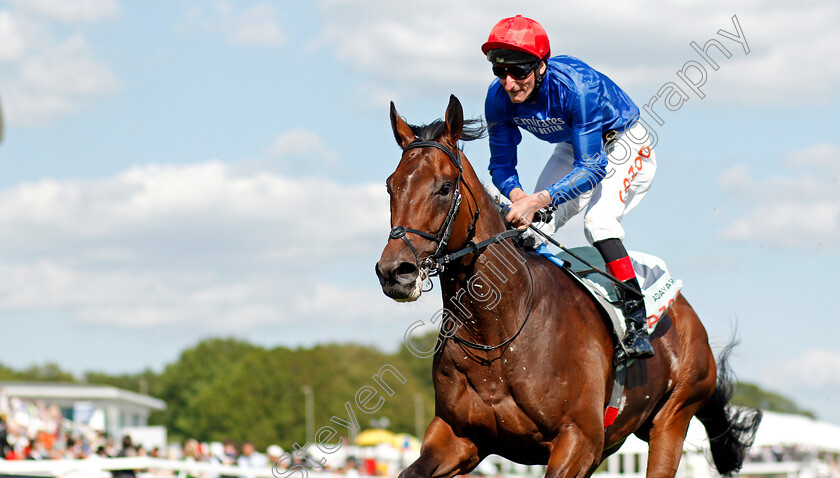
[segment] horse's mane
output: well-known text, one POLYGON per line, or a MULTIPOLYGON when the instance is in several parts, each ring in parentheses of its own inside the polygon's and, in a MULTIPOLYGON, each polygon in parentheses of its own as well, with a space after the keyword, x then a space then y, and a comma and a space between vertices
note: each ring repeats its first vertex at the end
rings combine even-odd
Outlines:
MULTIPOLYGON (((417 138, 417 140, 426 141, 434 141, 443 133, 445 126, 445 121, 441 119, 437 119, 431 123, 424 125, 415 125, 409 124, 409 126, 417 138)), ((459 140, 470 141, 484 137, 487 131, 487 126, 481 118, 475 119, 465 119, 462 134, 459 140)), ((494 204, 494 208, 505 223, 506 227, 511 227, 509 223, 505 220, 506 213, 502 208, 499 196, 492 193, 488 187, 482 182, 484 191, 494 204)))
POLYGON ((507 211, 503 207, 502 203, 504 199, 501 195, 501 193, 495 193, 482 181, 483 188, 485 193, 492 203, 496 212, 504 222, 506 229, 512 228, 512 226, 506 219, 507 211))
MULTIPOLYGON (((417 138, 417 140, 426 141, 434 141, 443 133, 445 126, 445 120, 439 119, 427 125, 415 125, 409 124, 409 126, 417 138)), ((481 118, 475 119, 465 119, 462 134, 459 140, 470 141, 484 137, 487 131, 487 126, 481 118)), ((511 224, 505 219, 507 212, 503 209, 500 195, 493 193, 482 181, 482 188, 493 204, 496 212, 504 222, 506 229, 512 228, 511 224)))
MULTIPOLYGON (((419 140, 426 141, 431 141, 435 140, 443 133, 445 126, 445 120, 439 119, 427 125, 409 125, 412 131, 419 140)), ((460 140, 466 141, 470 141, 481 138, 485 135, 487 128, 482 119, 465 119, 460 140)))

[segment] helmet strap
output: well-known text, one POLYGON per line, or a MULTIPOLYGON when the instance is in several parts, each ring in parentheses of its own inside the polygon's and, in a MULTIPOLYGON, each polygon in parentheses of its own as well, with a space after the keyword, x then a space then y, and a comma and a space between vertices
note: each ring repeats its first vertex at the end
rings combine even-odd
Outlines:
POLYGON ((547 73, 547 63, 545 60, 541 60, 541 65, 538 66, 535 71, 535 83, 534 88, 531 94, 526 98, 525 102, 536 102, 544 79, 547 73), (543 62, 546 66, 545 72, 541 74, 540 71, 543 62))

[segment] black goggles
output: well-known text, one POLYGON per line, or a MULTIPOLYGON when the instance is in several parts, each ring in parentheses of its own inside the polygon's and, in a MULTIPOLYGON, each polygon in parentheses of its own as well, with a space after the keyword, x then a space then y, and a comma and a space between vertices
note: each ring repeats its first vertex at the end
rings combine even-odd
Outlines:
POLYGON ((539 62, 535 62, 533 63, 524 63, 504 65, 494 64, 492 68, 494 74, 503 80, 509 74, 514 80, 521 80, 527 78, 536 68, 539 64, 539 62))

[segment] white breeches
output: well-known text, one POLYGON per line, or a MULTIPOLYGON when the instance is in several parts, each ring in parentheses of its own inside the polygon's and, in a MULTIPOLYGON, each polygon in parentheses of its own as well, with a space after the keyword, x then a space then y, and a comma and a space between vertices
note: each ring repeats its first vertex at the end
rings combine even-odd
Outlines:
MULTIPOLYGON (((560 205, 554 214, 554 231, 585 209, 584 228, 587 241, 591 243, 611 238, 623 239, 625 232, 620 223, 624 215, 631 210, 643 199, 650 187, 656 171, 656 162, 655 153, 650 146, 650 136, 642 124, 639 122, 607 143, 608 164, 606 176, 595 188, 575 198, 560 205)), ((574 153, 571 143, 559 143, 544 168, 537 182, 535 192, 543 190, 573 171, 574 153)))

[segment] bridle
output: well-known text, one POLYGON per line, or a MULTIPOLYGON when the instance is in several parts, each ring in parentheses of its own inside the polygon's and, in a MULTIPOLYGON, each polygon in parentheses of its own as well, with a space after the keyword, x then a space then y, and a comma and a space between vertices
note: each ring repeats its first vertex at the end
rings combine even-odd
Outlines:
MULTIPOLYGON (((463 168, 460 157, 460 151, 456 154, 452 150, 440 143, 433 141, 416 140, 403 148, 403 154, 412 149, 431 147, 444 152, 458 170, 458 176, 453 189, 449 210, 442 224, 437 233, 433 234, 399 225, 392 228, 389 235, 389 239, 401 239, 408 245, 415 257, 416 264, 421 271, 425 272, 426 277, 435 276, 444 270, 444 265, 455 258, 448 257, 443 252, 450 238, 454 221, 457 216, 462 199, 459 187, 462 183, 473 198, 473 202, 477 204, 475 196, 463 178, 463 168), (421 260, 416 249, 405 234, 412 233, 439 244, 433 254, 421 260)), ((474 233, 480 210, 476 208, 467 234, 470 241, 474 233)))
MULTIPOLYGON (((437 233, 433 234, 402 226, 395 226, 390 230, 389 239, 402 239, 413 252, 418 269, 427 279, 442 272, 447 264, 465 255, 472 253, 478 253, 490 245, 520 235, 522 231, 515 229, 506 230, 478 243, 472 241, 480 211, 474 194, 467 183, 463 178, 463 167, 461 163, 459 149, 457 154, 442 144, 434 141, 416 140, 403 148, 403 154, 412 149, 430 147, 443 151, 456 167, 458 171, 458 176, 453 189, 452 197, 447 215, 437 233), (460 191, 461 183, 467 189, 476 205, 471 224, 467 231, 468 245, 460 250, 447 254, 443 252, 450 238, 454 221, 458 213, 462 198, 460 191), (421 261, 414 246, 405 234, 412 233, 438 244, 435 253, 425 258, 421 261)), ((534 302, 535 290, 534 279, 529 265, 525 261, 531 284, 531 294, 527 312, 518 330, 511 337, 496 345, 488 345, 475 343, 461 338, 455 335, 450 336, 455 342, 476 350, 489 351, 500 349, 513 341, 522 331, 530 316, 534 302)))

